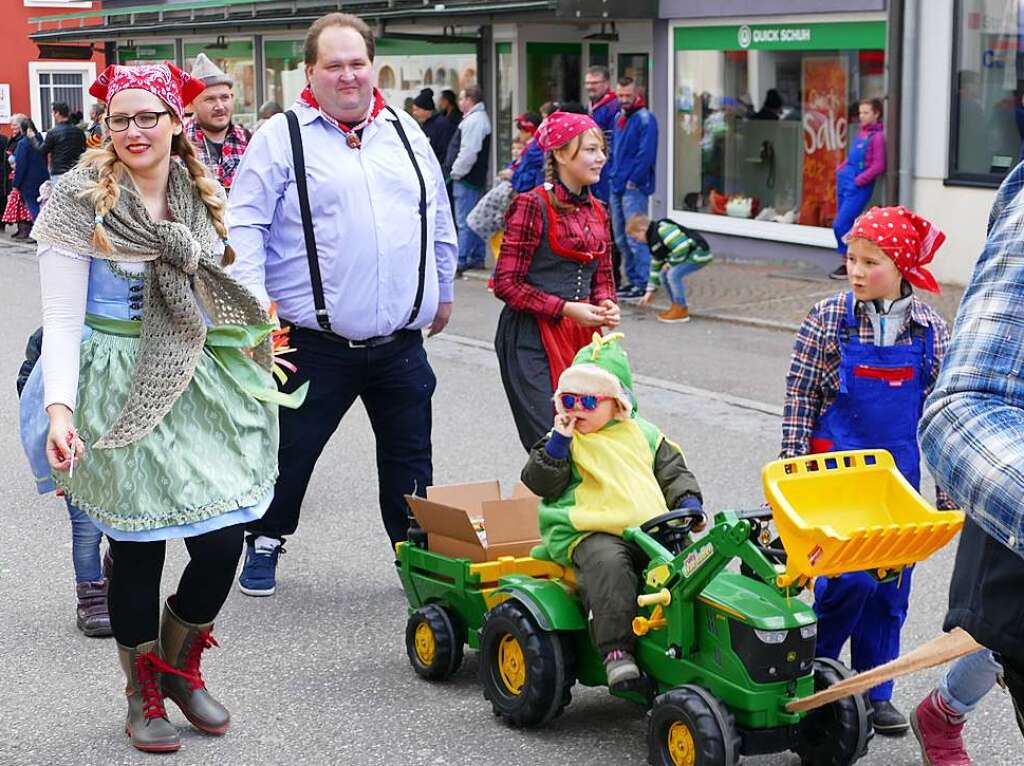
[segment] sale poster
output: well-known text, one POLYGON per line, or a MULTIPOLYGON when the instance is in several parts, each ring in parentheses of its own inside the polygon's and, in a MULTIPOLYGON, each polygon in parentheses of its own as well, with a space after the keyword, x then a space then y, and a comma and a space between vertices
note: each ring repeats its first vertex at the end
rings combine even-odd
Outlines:
POLYGON ((836 56, 804 57, 802 64, 802 95, 803 151, 802 194, 799 223, 814 226, 831 226, 836 210, 836 171, 845 158, 847 142, 847 106, 848 76, 846 59, 836 56))

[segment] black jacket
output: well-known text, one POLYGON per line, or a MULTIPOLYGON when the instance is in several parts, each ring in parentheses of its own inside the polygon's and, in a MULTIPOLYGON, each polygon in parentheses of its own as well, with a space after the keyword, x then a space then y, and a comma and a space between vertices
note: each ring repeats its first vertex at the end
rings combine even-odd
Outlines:
POLYGON ((439 163, 444 163, 446 156, 447 148, 458 127, 447 118, 439 112, 435 112, 422 124, 422 128, 427 137, 439 163))
POLYGON ((64 174, 75 166, 79 158, 84 152, 86 148, 86 136, 84 131, 79 127, 68 122, 55 124, 46 134, 45 139, 37 148, 44 157, 49 156, 50 160, 50 175, 64 174))

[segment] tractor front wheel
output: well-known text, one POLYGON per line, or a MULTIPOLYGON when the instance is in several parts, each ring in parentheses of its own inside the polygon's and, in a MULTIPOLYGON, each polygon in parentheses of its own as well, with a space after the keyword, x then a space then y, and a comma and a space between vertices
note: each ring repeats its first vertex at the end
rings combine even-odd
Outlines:
POLYGON ((542 631, 528 610, 515 601, 505 601, 487 613, 481 633, 480 654, 480 678, 484 695, 491 703, 495 714, 511 725, 519 727, 540 727, 559 715, 571 699, 571 688, 575 681, 575 667, 571 641, 561 633, 542 631))
MULTIPOLYGON (((864 695, 851 695, 809 712, 800 724, 798 745, 794 750, 801 758, 802 766, 847 766, 854 763, 866 754, 869 742, 873 735, 870 714, 870 704, 864 695)), ((817 657, 814 662, 814 671, 815 692, 821 691, 852 675, 851 671, 835 660, 817 657)))
POLYGON ((653 766, 734 766, 739 763, 741 742, 732 714, 709 692, 696 686, 682 685, 656 697, 650 714, 648 731, 649 763, 653 766))
POLYGON ((448 610, 437 604, 429 604, 415 610, 408 619, 406 629, 406 645, 408 657, 416 673, 427 680, 436 681, 444 680, 453 674, 460 666, 463 658, 463 632, 457 618, 448 610))

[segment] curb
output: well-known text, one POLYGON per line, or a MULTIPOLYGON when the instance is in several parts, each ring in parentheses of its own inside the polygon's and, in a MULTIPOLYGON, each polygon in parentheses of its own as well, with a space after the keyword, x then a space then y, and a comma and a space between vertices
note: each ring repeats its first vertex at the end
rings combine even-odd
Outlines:
MULTIPOLYGON (((728 323, 790 333, 796 333, 800 328, 799 324, 717 312, 713 310, 690 310, 690 316, 694 318, 728 323)), ((490 275, 490 270, 472 270, 464 273, 459 279, 486 282, 490 275)), ((658 299, 653 302, 652 307, 664 310, 668 310, 669 304, 658 299)), ((622 302, 621 306, 626 307, 636 308, 635 304, 622 302)))

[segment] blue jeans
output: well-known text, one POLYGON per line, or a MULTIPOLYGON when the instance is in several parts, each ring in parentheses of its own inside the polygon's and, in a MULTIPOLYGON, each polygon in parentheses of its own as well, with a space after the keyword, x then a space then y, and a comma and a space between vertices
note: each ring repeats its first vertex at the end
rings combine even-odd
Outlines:
POLYGON ((638 215, 647 216, 649 208, 649 197, 640 191, 628 189, 621 193, 611 192, 610 197, 610 207, 614 240, 622 255, 625 277, 630 286, 644 287, 647 281, 651 258, 650 250, 645 240, 634 239, 626 235, 626 224, 630 218, 638 215))
POLYGON ((685 262, 674 266, 666 267, 662 273, 662 281, 671 302, 684 307, 687 306, 684 283, 684 277, 700 269, 707 264, 701 264, 689 262, 685 262))
POLYGON ((997 675, 1002 671, 1002 667, 990 650, 984 649, 960 658, 948 669, 939 686, 939 692, 945 702, 959 715, 965 715, 974 710, 981 700, 997 682, 997 675))
POLYGON ((72 556, 76 582, 95 582, 102 579, 100 548, 102 533, 92 522, 87 514, 75 506, 65 497, 72 530, 72 556))
POLYGON ((482 195, 482 189, 466 182, 461 180, 455 180, 453 184, 453 193, 455 212, 455 220, 458 238, 458 268, 462 269, 475 266, 482 266, 485 262, 485 246, 483 240, 467 225, 467 217, 479 201, 482 195))

